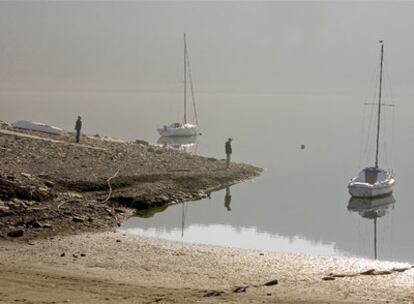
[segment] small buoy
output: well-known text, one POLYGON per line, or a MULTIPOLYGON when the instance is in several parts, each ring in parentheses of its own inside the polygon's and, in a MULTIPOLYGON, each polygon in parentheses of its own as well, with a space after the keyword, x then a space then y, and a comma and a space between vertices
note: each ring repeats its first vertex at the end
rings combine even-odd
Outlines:
POLYGON ((302 143, 300 147, 302 150, 305 149, 305 145, 303 144, 302 143))

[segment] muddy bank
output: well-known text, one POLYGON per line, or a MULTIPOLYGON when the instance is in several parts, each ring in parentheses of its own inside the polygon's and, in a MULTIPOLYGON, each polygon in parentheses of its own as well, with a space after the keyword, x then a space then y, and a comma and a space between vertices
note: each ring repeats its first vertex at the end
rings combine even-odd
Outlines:
POLYGON ((229 169, 225 169, 225 160, 197 156, 162 147, 149 145, 142 141, 130 142, 94 136, 82 136, 81 143, 76 145, 73 133, 65 132, 61 135, 51 135, 38 132, 21 131, 2 124, 0 134, 0 237, 7 238, 19 237, 23 239, 84 231, 94 231, 116 226, 132 213, 131 207, 140 210, 203 198, 210 191, 254 177, 261 173, 261 169, 250 165, 232 163, 229 169))
POLYGON ((30 243, 0 241, 0 302, 9 303, 21 302, 26 303, 412 303, 414 296, 412 290, 414 271, 409 264, 384 262, 361 259, 337 257, 311 257, 303 255, 290 255, 271 252, 186 244, 132 236, 127 236, 111 232, 105 232, 35 240, 30 243))

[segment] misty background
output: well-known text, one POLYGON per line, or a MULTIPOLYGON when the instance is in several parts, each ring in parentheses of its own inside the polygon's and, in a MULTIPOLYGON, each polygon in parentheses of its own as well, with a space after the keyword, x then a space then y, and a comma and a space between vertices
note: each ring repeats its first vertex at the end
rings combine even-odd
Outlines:
MULTIPOLYGON (((376 2, 246 1, 58 1, 0 1, 0 107, 1 119, 12 121, 20 119, 41 121, 72 130, 75 117, 79 114, 85 118, 85 131, 126 138, 140 138, 151 140, 148 135, 155 130, 156 125, 182 117, 182 48, 183 32, 187 32, 189 49, 201 126, 210 112, 216 112, 215 118, 218 124, 225 121, 232 111, 243 113, 244 103, 257 104, 256 111, 290 111, 290 106, 283 96, 332 96, 330 103, 336 103, 336 96, 348 96, 349 106, 360 105, 367 92, 378 57, 377 40, 384 39, 386 49, 386 62, 392 58, 388 71, 392 77, 393 91, 403 114, 409 108, 412 95, 414 43, 412 37, 414 3, 393 1, 376 2), (274 95, 263 103, 256 102, 256 95, 274 95), (238 94, 246 97, 236 101, 225 96, 238 94)), ((331 111, 323 106, 317 111, 331 111)))
MULTIPOLYGON (((302 1, 0 1, 0 119, 12 122, 21 119, 44 122, 72 131, 77 115, 83 116, 84 132, 133 140, 142 139, 154 143, 158 140, 156 126, 183 119, 183 32, 186 32, 201 132, 198 153, 219 158, 224 156, 224 142, 229 137, 233 138, 233 159, 258 165, 266 169, 264 174, 253 182, 232 187, 232 212, 227 212, 223 206, 223 193, 214 194, 211 201, 189 204, 188 225, 204 225, 207 230, 197 236, 226 235, 213 231, 218 223, 239 232, 241 227, 291 240, 307 240, 312 244, 327 244, 343 252, 354 252, 372 238, 372 223, 347 211, 348 199, 346 184, 361 168, 364 126, 375 109, 363 103, 376 101, 380 40, 385 42, 384 102, 395 103, 395 126, 389 119, 390 109, 384 107, 384 125, 381 143, 394 150, 392 154, 380 153, 380 164, 390 165, 386 158, 391 159, 397 176, 395 207, 385 219, 382 237, 389 236, 382 246, 394 249, 385 258, 411 261, 414 254, 414 237, 412 233, 412 169, 414 150, 413 54, 414 2, 392 1, 302 1), (306 150, 300 150, 301 143, 306 145, 306 150), (390 133, 391 125, 395 136, 390 133)), ((166 212, 148 222, 138 221, 138 227, 162 229, 180 227, 179 209, 169 207, 166 212)), ((374 145, 367 145, 371 150, 365 153, 366 165, 372 164, 374 145)), ((261 240, 253 235, 249 242, 257 247, 261 240)))

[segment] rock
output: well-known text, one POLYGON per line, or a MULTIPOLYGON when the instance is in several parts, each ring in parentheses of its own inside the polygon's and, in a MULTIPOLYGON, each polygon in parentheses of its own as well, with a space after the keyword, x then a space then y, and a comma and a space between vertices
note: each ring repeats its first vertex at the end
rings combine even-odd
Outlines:
POLYGON ((158 196, 159 201, 164 202, 168 202, 169 200, 169 198, 165 195, 162 195, 158 196))
POLYGON ((38 190, 42 192, 47 192, 50 190, 47 188, 43 187, 39 187, 38 190))
POLYGON ((83 218, 75 216, 75 217, 72 218, 72 220, 73 222, 82 223, 85 221, 83 218))
POLYGON ((31 175, 27 173, 22 172, 21 174, 22 176, 27 178, 31 178, 31 175))
POLYGON ((388 275, 392 273, 392 271, 386 270, 382 270, 380 271, 376 271, 372 274, 377 275, 388 275))
POLYGON ((66 192, 65 195, 66 197, 76 199, 82 199, 83 197, 82 195, 74 192, 66 192))
POLYGON ((39 224, 39 222, 35 220, 36 221, 34 221, 31 223, 30 223, 33 228, 41 228, 42 226, 40 222, 39 224))
POLYGON ((122 241, 119 239, 117 239, 116 242, 118 242, 118 243, 122 241))
POLYGON ((14 238, 20 237, 24 235, 24 231, 21 229, 16 229, 18 230, 13 230, 8 232, 7 235, 8 236, 14 238))
POLYGON ((233 289, 233 293, 237 293, 246 292, 246 291, 249 286, 238 286, 240 287, 236 287, 233 289))
POLYGON ((335 280, 335 278, 331 276, 325 276, 327 277, 323 277, 322 280, 335 280))
POLYGON ((359 273, 362 275, 372 275, 375 271, 375 269, 371 269, 367 270, 359 273))
POLYGON ((80 255, 81 257, 85 257, 87 255, 85 253, 81 253, 80 255))
POLYGON ((43 182, 45 183, 44 184, 48 187, 51 188, 55 186, 55 183, 51 181, 47 180, 43 182))
POLYGON ((126 212, 122 209, 118 208, 114 208, 114 211, 117 213, 124 213, 126 212))
POLYGON ((222 295, 225 292, 221 291, 211 290, 212 291, 207 291, 206 294, 205 293, 203 297, 214 297, 222 295))
POLYGON ((73 254, 71 255, 75 258, 78 258, 78 255, 77 254, 73 254))
POLYGON ((42 226, 42 228, 46 228, 51 229, 52 227, 52 225, 48 223, 44 223, 42 226))
POLYGON ((278 280, 276 279, 269 281, 263 284, 265 286, 271 286, 276 285, 278 284, 278 280))
POLYGON ((63 254, 62 252, 60 256, 63 257, 65 256, 65 252, 63 252, 63 254))
POLYGON ((146 141, 137 139, 135 140, 135 144, 146 145, 147 146, 150 144, 146 141))
POLYGON ((10 208, 6 206, 0 206, 0 215, 9 215, 10 213, 10 208))
POLYGON ((404 272, 409 269, 411 268, 408 267, 405 267, 401 268, 392 268, 391 271, 396 272, 404 272))
POLYGON ((150 147, 146 150, 149 152, 154 152, 155 151, 154 148, 150 147))
POLYGON ((198 194, 200 193, 192 193, 191 198, 192 196, 192 200, 197 200, 201 199, 200 195, 198 194))
POLYGON ((21 200, 16 198, 13 199, 9 202, 12 203, 15 205, 22 205, 25 203, 21 200))

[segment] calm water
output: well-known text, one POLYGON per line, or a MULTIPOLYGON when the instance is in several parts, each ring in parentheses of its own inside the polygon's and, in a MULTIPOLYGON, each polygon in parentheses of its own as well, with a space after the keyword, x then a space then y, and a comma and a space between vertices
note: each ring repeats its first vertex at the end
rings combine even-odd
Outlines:
MULTIPOLYGON (((413 122, 409 114, 414 110, 408 101, 401 100, 397 105, 395 135, 392 140, 389 132, 384 137, 388 153, 382 153, 382 162, 385 166, 392 165, 397 175, 397 184, 393 200, 374 203, 381 206, 370 210, 348 211, 349 197, 346 184, 365 163, 363 156, 373 157, 372 145, 368 145, 368 153, 360 153, 365 141, 361 139, 369 119, 369 109, 364 110, 363 101, 357 96, 300 95, 286 96, 267 94, 214 94, 200 93, 198 100, 200 122, 203 135, 198 138, 197 154, 223 158, 224 141, 229 137, 233 138, 234 161, 251 163, 265 168, 264 174, 252 181, 233 186, 229 189, 213 193, 209 199, 172 206, 148 218, 134 217, 125 222, 121 228, 123 232, 181 241, 316 255, 346 255, 374 257, 374 217, 376 217, 378 259, 414 262, 414 246, 413 225, 414 204, 410 190, 413 179, 410 168, 414 165, 413 122), (300 144, 305 144, 306 148, 302 150, 300 144)), ((158 124, 180 118, 180 109, 173 105, 180 105, 180 91, 172 95, 157 93, 128 94, 106 93, 68 95, 56 93, 51 96, 34 95, 29 97, 22 95, 3 96, 2 113, 8 113, 1 118, 10 121, 21 119, 39 120, 70 129, 78 113, 83 115, 86 132, 105 134, 128 139, 140 138, 156 143, 158 139, 155 129, 158 124), (8 103, 21 103, 21 108, 12 112, 6 110, 8 103), (58 106, 56 100, 66 107, 58 106)), ((388 131, 390 124, 384 123, 388 131)))

